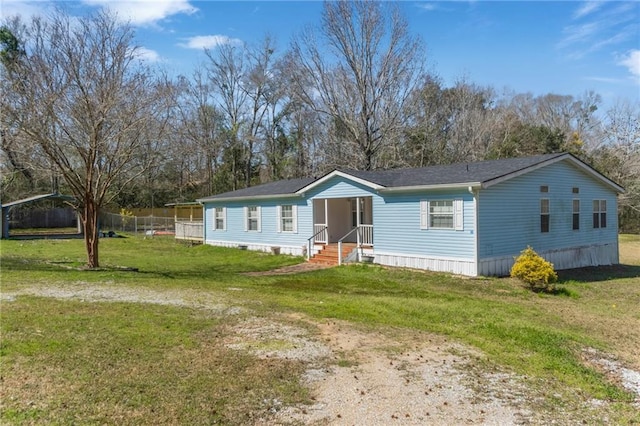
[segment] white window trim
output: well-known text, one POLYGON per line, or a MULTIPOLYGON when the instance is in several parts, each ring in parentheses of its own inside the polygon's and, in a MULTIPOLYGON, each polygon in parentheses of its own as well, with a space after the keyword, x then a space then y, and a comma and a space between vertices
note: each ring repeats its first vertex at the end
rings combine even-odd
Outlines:
POLYGON ((284 231, 282 225, 282 209, 283 205, 278 205, 276 211, 277 233, 298 233, 297 226, 297 205, 293 204, 286 204, 292 206, 292 231, 284 231))
POLYGON ((214 207, 213 212, 213 230, 216 231, 226 231, 227 218, 226 211, 226 207, 221 207, 222 208, 222 215, 223 227, 221 228, 217 228, 217 209, 220 208, 220 207, 214 207))
POLYGON ((579 198, 573 198, 572 201, 572 214, 571 218, 572 230, 575 231, 579 231, 581 227, 581 223, 580 223, 582 219, 581 216, 581 204, 582 204, 579 198), (574 215, 578 214, 578 227, 576 230, 574 227, 574 215), (575 203, 577 202, 577 208, 578 206, 577 212, 575 207, 576 207, 575 203))
POLYGON ((551 212, 551 207, 550 198, 540 198, 540 233, 542 233, 546 234, 551 232, 551 224, 550 220, 551 212), (548 217, 547 222, 547 230, 545 231, 542 230, 542 216, 546 216, 548 217), (545 214, 543 211, 543 202, 546 201, 547 207, 547 211, 545 214))
POLYGON ((593 209, 593 215, 598 214, 598 226, 592 229, 603 229, 607 228, 608 223, 607 204, 608 204, 606 199, 594 199, 593 202, 597 202, 598 206, 597 210, 593 209), (604 226, 602 226, 602 214, 606 215, 605 216, 604 226), (603 208, 604 205, 604 210, 603 208))
POLYGON ((261 206, 257 206, 254 205, 250 206, 245 206, 244 209, 244 228, 245 232, 261 232, 261 206), (248 222, 249 218, 249 208, 251 207, 255 207, 256 209, 257 221, 257 230, 249 230, 249 226, 248 222))
POLYGON ((464 230, 464 203, 462 199, 444 199, 436 201, 452 201, 453 207, 453 227, 449 228, 434 227, 430 227, 430 201, 426 200, 420 200, 420 229, 426 229, 453 230, 460 231, 464 230))

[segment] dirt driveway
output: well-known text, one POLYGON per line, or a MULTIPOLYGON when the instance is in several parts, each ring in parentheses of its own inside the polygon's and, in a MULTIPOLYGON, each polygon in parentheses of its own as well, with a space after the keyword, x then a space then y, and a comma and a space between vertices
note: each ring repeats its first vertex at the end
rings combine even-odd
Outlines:
MULTIPOLYGON (((219 295, 177 290, 158 291, 109 285, 90 285, 79 283, 56 286, 35 286, 12 293, 2 293, 3 304, 25 294, 90 302, 121 302, 161 304, 205 309, 218 315, 236 315, 241 313, 246 320, 239 323, 226 343, 228 347, 264 358, 285 358, 302 360, 308 365, 303 380, 310 389, 314 404, 290 407, 273 400, 272 408, 276 421, 270 420, 268 424, 366 425, 413 425, 478 424, 497 425, 566 423, 567 416, 579 415, 580 421, 599 423, 605 401, 591 401, 580 407, 563 407, 556 410, 541 409, 545 397, 543 385, 531 390, 526 379, 490 365, 481 352, 442 337, 426 333, 394 329, 366 330, 345 322, 332 321, 318 322, 301 315, 277 315, 267 318, 255 316, 243 306, 233 306, 220 300, 219 295)), ((640 379, 638 379, 638 397, 640 402, 640 379)))

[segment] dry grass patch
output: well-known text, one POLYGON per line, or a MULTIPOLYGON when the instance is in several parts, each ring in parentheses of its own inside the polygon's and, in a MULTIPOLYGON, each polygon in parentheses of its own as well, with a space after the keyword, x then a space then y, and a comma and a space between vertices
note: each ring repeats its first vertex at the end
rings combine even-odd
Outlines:
POLYGON ((619 235, 620 245, 620 263, 628 265, 640 265, 640 235, 629 234, 619 235))

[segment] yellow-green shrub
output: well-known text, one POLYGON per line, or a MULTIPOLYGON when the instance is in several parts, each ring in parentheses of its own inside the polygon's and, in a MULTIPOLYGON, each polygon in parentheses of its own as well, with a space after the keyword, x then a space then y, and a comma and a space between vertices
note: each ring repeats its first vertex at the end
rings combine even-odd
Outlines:
POLYGON ((546 291, 554 291, 554 284, 557 279, 557 275, 553 267, 553 264, 547 261, 535 252, 531 247, 527 247, 516 259, 510 273, 511 277, 517 278, 529 285, 533 289, 538 289, 546 291))

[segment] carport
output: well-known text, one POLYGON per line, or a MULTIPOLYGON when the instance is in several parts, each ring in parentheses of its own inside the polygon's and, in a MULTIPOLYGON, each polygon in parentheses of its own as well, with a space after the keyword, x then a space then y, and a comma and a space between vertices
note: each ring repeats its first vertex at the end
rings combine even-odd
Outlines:
MULTIPOLYGON (((2 213, 1 217, 2 225, 1 239, 8 239, 10 234, 10 229, 9 215, 11 208, 21 205, 35 202, 48 199, 55 201, 65 201, 70 202, 75 200, 74 197, 57 193, 46 194, 38 195, 8 203, 0 205, 2 213)), ((79 222, 78 223, 78 229, 81 229, 79 222)))

